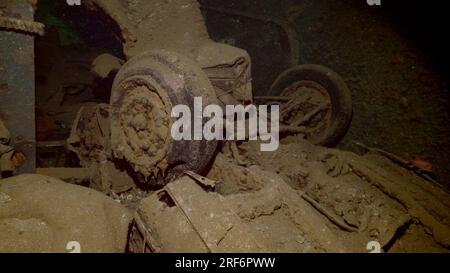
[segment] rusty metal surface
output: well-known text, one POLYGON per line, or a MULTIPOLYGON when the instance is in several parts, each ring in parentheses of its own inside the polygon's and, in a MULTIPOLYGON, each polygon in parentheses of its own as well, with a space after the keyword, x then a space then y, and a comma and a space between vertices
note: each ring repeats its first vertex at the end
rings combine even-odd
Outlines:
MULTIPOLYGON (((26 162, 18 171, 18 173, 26 173, 33 172, 35 168, 35 149, 36 144, 35 137, 35 114, 34 110, 35 106, 34 59, 34 37, 24 33, 0 30, 0 115, 11 132, 11 143, 17 151, 23 152, 27 158, 26 162)), ((5 1, 2 8, 8 12, 20 15, 20 19, 31 21, 34 19, 33 10, 28 1, 22 0, 16 1, 5 1)))

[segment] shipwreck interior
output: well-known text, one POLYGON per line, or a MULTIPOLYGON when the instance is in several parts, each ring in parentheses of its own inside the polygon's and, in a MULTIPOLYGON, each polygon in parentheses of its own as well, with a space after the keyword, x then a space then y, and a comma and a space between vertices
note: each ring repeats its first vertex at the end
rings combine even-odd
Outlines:
MULTIPOLYGON (((192 252, 209 253, 238 252, 450 252, 450 107, 449 92, 450 46, 446 35, 445 8, 437 1, 426 1, 306 0, 99 0, 53 1, 0 0, 0 252, 126 252, 143 253, 192 252), (202 98, 203 106, 212 105, 223 112, 231 106, 254 107, 258 119, 246 112, 242 116, 245 139, 178 139, 174 136, 175 106, 182 105, 194 112, 192 119, 195 128, 195 98, 202 98), (272 151, 261 150, 267 140, 278 142, 272 151), (268 130, 263 138, 261 117, 267 117, 268 130), (251 121, 258 121, 253 139, 251 121)), ((228 114, 219 116, 216 112, 208 117, 200 117, 201 126, 214 120, 214 135, 226 135, 228 114)), ((239 114, 232 114, 233 127, 241 121, 239 114)))

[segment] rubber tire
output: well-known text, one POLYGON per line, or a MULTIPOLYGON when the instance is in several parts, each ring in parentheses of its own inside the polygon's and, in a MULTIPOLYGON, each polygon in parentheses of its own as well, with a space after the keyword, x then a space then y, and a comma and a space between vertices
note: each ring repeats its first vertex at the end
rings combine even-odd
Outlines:
MULTIPOLYGON (((164 50, 155 50, 146 52, 132 58, 120 69, 114 81, 111 96, 111 105, 117 105, 123 96, 121 89, 117 87, 124 81, 135 76, 149 76, 161 86, 162 86, 170 99, 172 106, 181 104, 188 105, 193 113, 194 96, 202 96, 203 100, 203 105, 217 104, 217 100, 214 89, 206 75, 196 62, 181 54, 164 50), (184 86, 180 86, 171 81, 175 77, 184 77, 184 86)), ((165 177, 159 177, 155 180, 146 182, 152 184, 163 185, 169 182, 173 178, 186 171, 202 172, 212 159, 217 148, 218 143, 216 140, 210 141, 205 140, 193 141, 184 140, 176 141, 172 139, 171 146, 167 156, 167 160, 170 165, 165 177)))
POLYGON ((331 99, 332 109, 330 126, 324 130, 325 132, 320 139, 309 140, 314 144, 331 147, 340 142, 348 130, 351 122, 353 112, 352 107, 352 103, 351 92, 343 79, 337 73, 326 67, 314 64, 304 64, 289 69, 280 74, 278 78, 274 82, 269 91, 269 96, 278 96, 288 87, 294 83, 299 81, 306 80, 315 82, 323 86, 327 91, 331 99))

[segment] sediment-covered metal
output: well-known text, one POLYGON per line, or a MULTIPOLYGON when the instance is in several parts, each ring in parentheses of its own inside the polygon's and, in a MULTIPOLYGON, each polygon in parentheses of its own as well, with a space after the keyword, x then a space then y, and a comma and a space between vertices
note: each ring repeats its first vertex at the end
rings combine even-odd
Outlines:
POLYGON ((117 75, 112 89, 111 100, 112 113, 111 128, 111 140, 113 153, 116 158, 123 159, 130 163, 134 170, 144 176, 147 181, 152 180, 162 184, 174 175, 187 170, 201 172, 210 161, 217 146, 217 141, 208 141, 204 140, 194 141, 184 140, 174 141, 169 133, 173 121, 170 115, 172 107, 181 103, 193 109, 194 97, 201 96, 204 104, 218 104, 214 90, 207 76, 196 62, 178 53, 162 50, 146 52, 133 58, 124 65, 117 75))

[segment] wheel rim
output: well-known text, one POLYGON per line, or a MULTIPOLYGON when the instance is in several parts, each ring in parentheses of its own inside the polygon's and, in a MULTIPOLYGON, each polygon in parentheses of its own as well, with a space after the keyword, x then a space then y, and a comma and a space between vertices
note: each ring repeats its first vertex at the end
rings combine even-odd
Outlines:
POLYGON ((322 85, 314 81, 303 80, 295 82, 287 87, 282 91, 281 96, 285 96, 290 98, 289 101, 281 105, 280 114, 280 121, 285 124, 291 126, 298 126, 304 129, 305 138, 313 142, 317 142, 323 137, 326 132, 326 128, 330 126, 332 117, 332 103, 330 95, 322 85))
POLYGON ((111 132, 115 141, 112 143, 116 157, 126 159, 133 167, 136 172, 140 172, 147 178, 152 176, 156 177, 167 169, 168 165, 166 158, 170 148, 170 128, 173 121, 170 116, 171 106, 169 98, 159 85, 150 77, 143 76, 132 77, 123 81, 119 88, 123 89, 123 95, 116 105, 114 113, 115 117, 112 122, 111 132))

